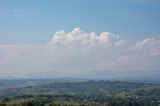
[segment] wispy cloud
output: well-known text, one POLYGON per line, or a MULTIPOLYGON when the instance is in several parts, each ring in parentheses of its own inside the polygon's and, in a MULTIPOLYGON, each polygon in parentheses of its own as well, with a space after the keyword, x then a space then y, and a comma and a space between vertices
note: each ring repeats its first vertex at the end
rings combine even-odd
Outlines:
POLYGON ((28 11, 20 9, 10 9, 6 8, 8 9, 4 8, 0 8, 0 16, 12 16, 23 15, 27 13, 28 13, 28 11))

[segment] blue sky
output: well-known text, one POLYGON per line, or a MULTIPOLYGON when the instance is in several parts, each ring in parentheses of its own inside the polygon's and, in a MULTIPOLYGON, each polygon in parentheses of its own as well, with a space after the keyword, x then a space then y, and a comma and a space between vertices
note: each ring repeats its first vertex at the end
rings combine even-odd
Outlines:
POLYGON ((160 38, 160 20, 159 22, 160 16, 160 4, 159 0, 100 0, 0 0, 0 44, 5 43, 44 43, 50 40, 54 32, 58 31, 63 29, 69 31, 76 27, 79 27, 84 30, 89 32, 92 31, 96 32, 98 34, 104 31, 114 32, 112 33, 118 34, 131 42, 141 40, 148 37, 160 38))
POLYGON ((158 78, 160 75, 160 0, 0 0, 0 78, 6 76, 35 77, 37 78, 42 77, 49 78, 48 75, 52 78, 63 77, 73 77, 100 78, 132 78, 136 79, 137 77, 151 79, 158 78))

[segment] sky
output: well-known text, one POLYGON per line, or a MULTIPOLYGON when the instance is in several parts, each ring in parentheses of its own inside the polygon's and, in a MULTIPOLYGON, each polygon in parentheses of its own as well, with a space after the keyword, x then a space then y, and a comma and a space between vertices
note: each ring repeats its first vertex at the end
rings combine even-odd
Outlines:
POLYGON ((35 77, 39 76, 54 77, 73 77, 96 78, 121 78, 125 77, 127 78, 131 77, 136 78, 138 77, 153 78, 160 75, 160 11, 160 0, 0 0, 0 76, 12 76, 35 77))

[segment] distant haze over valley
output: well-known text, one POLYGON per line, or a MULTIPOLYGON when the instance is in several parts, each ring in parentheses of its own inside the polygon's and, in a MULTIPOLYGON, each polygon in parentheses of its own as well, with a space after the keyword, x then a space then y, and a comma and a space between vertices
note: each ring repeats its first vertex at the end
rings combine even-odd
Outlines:
POLYGON ((32 1, 16 0, 13 1, 9 0, 0 0, 0 75, 0 79, 51 79, 64 78, 85 79, 132 80, 159 81, 160 71, 160 11, 160 2, 157 0, 103 0, 52 0, 42 1, 36 0, 32 1))

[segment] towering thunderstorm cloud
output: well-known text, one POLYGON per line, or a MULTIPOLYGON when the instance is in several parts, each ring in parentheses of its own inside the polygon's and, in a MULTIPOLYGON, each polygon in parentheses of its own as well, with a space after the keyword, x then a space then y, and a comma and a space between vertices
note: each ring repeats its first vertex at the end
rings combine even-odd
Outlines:
POLYGON ((145 73, 149 72, 156 73, 160 71, 160 41, 153 38, 147 38, 142 41, 137 42, 133 43, 128 42, 124 39, 119 36, 109 32, 102 32, 99 36, 94 32, 87 33, 83 31, 79 28, 75 28, 70 32, 66 32, 63 30, 55 33, 51 41, 44 44, 26 44, 22 45, 14 44, 0 45, 0 75, 5 75, 9 76, 16 75, 28 76, 33 75, 41 76, 48 75, 46 76, 68 77, 84 75, 89 76, 94 72, 98 77, 99 73, 103 73, 103 77, 107 77, 107 75, 113 75, 112 73, 116 74, 123 73, 134 74, 138 75, 140 73, 145 73))

